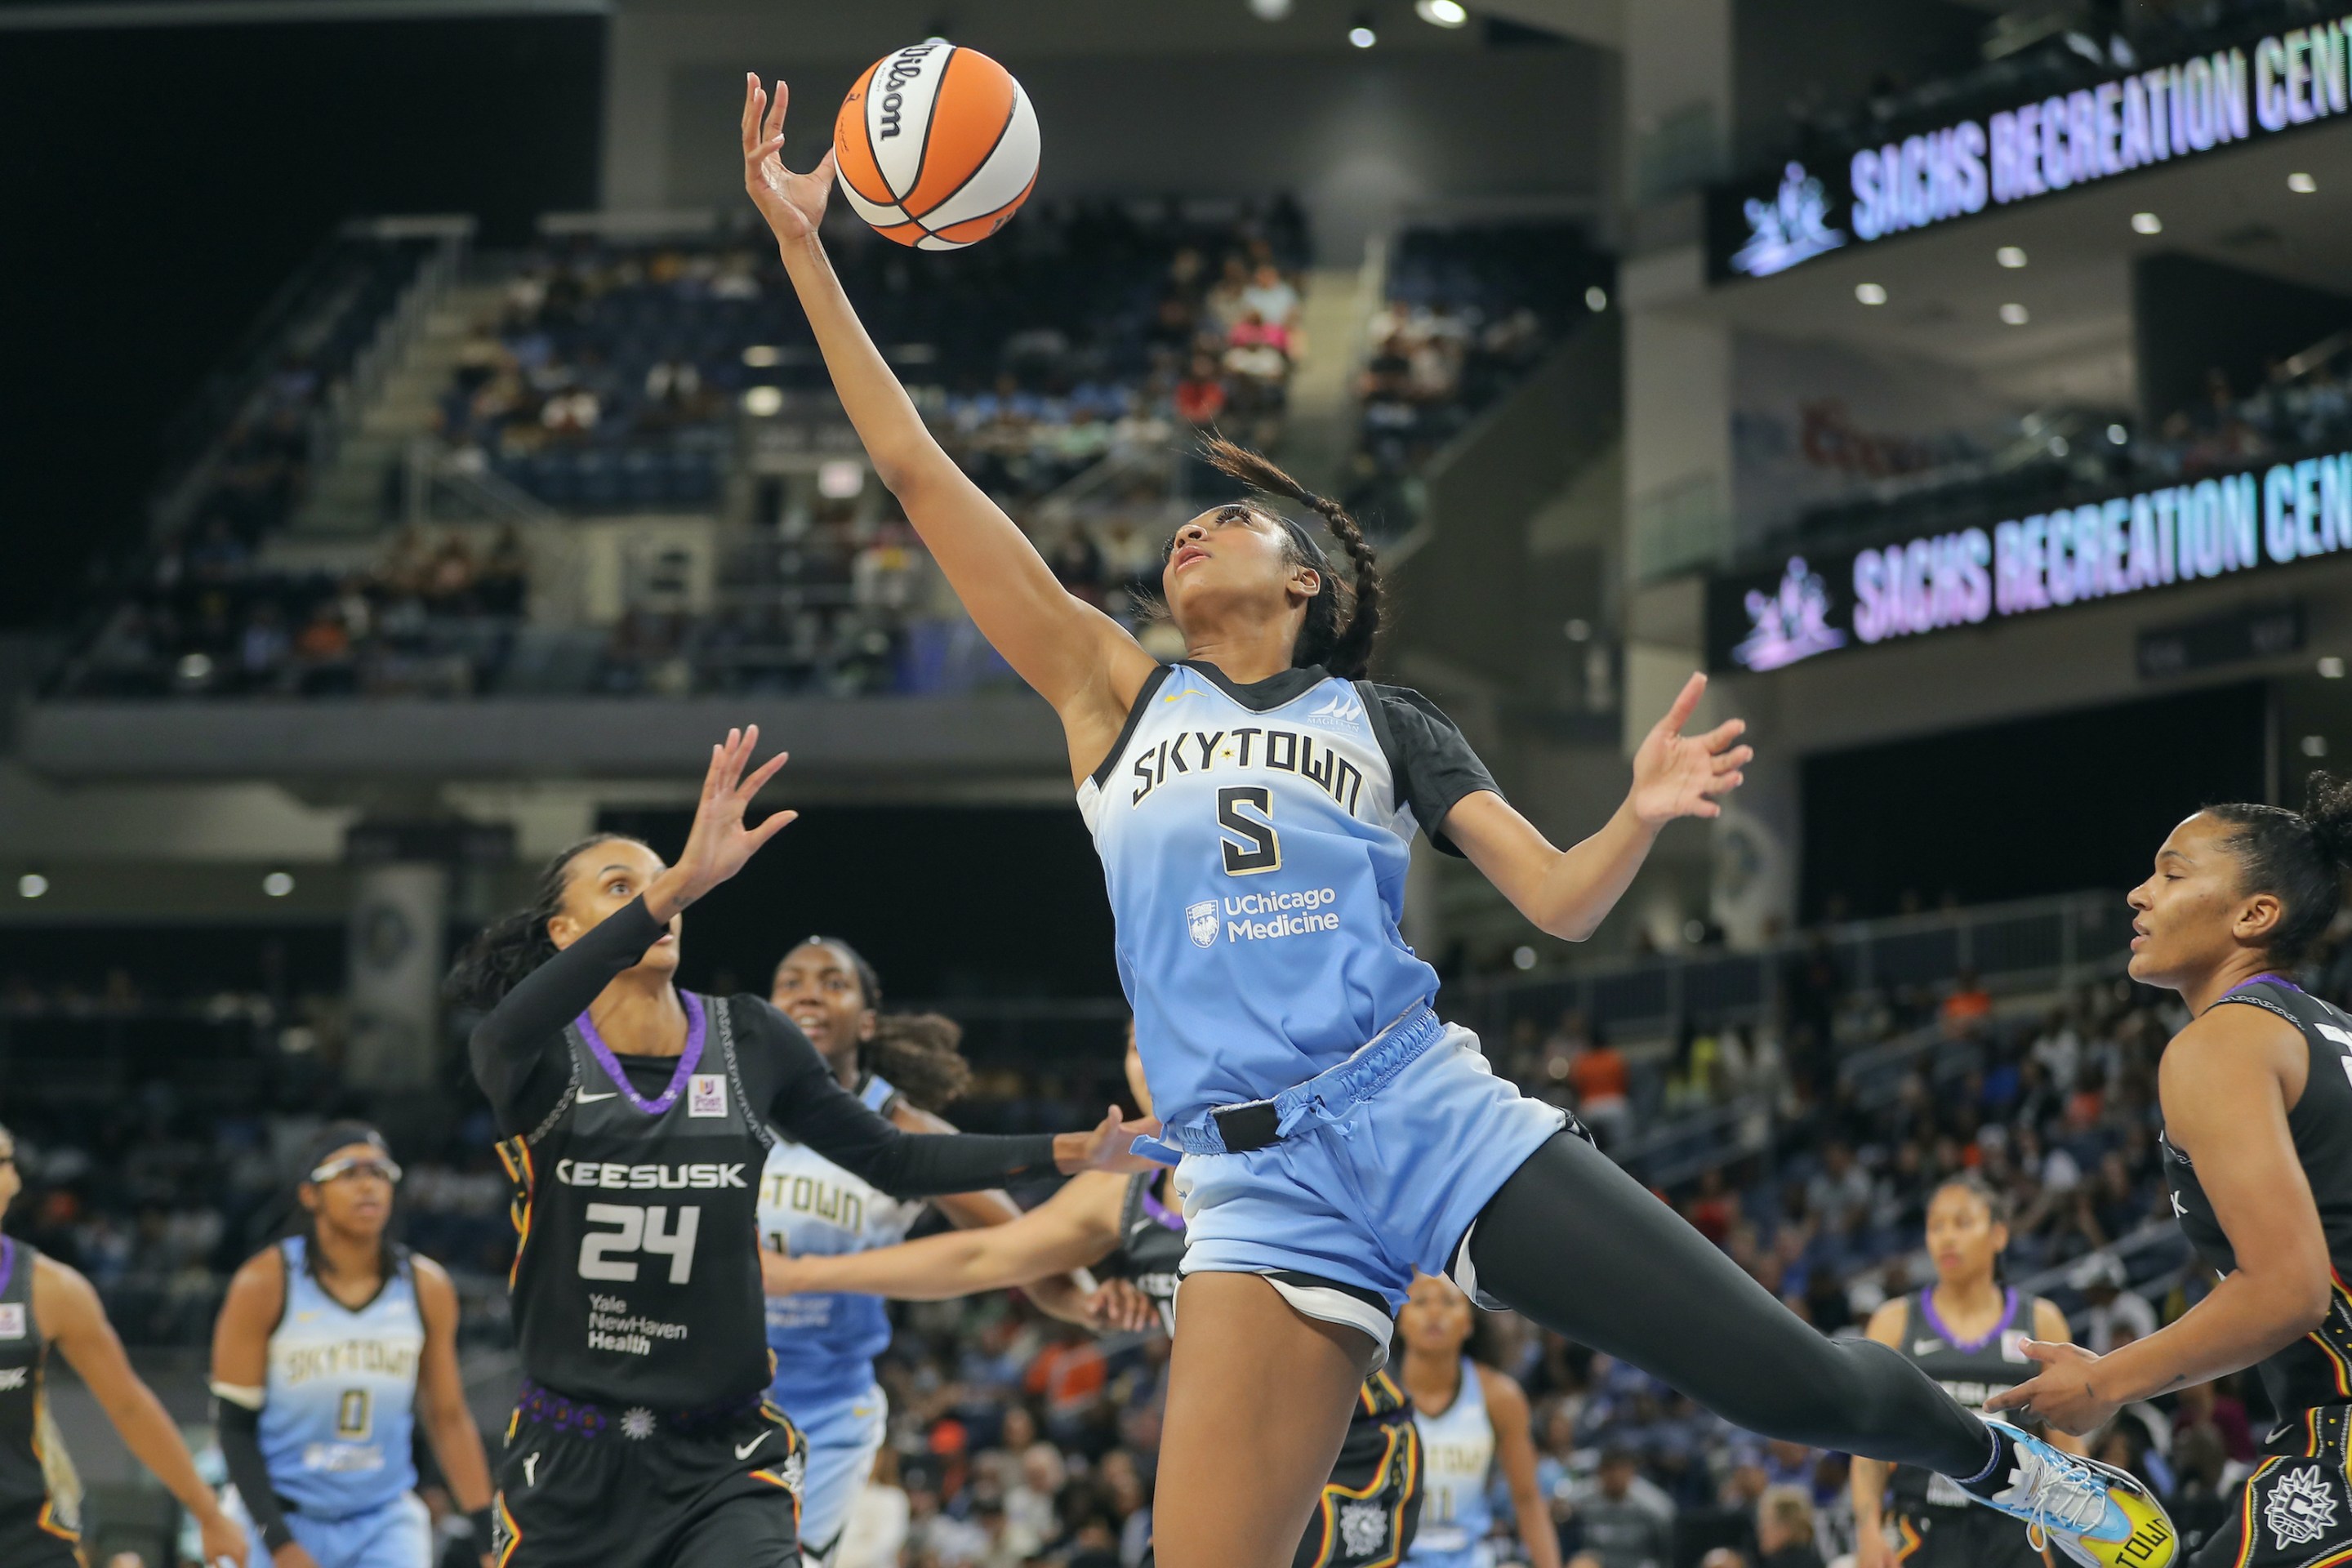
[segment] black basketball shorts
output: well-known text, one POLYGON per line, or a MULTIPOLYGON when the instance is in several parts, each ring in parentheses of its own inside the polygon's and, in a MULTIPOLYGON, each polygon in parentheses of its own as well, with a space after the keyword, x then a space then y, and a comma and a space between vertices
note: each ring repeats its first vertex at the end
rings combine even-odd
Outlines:
POLYGON ((2352 1405, 2308 1410, 2292 1427, 2286 1452, 2271 1451, 2242 1485, 2222 1525, 2189 1560, 2192 1568, 2308 1568, 2352 1563, 2352 1478, 2347 1478, 2347 1463, 2352 1463, 2352 1405))
POLYGON ((498 1468, 491 1561, 499 1568, 786 1568, 799 1562, 798 1521, 806 1445, 783 1414, 763 1402, 740 1416, 709 1426, 676 1431, 649 1411, 599 1412, 598 1421, 545 1419, 518 1411, 498 1468))

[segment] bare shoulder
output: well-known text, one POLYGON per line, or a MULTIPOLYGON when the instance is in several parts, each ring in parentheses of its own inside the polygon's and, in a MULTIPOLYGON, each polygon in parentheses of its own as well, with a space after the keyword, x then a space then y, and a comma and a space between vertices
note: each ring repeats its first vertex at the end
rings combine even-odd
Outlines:
POLYGON ((455 1324, 458 1304, 454 1283, 445 1268, 435 1260, 421 1254, 410 1253, 408 1260, 420 1311, 431 1325, 455 1324))
POLYGON ((79 1271, 44 1253, 36 1257, 31 1289, 35 1321, 45 1335, 53 1336, 60 1330, 103 1314, 95 1289, 79 1271))
POLYGON ((446 1269, 436 1260, 420 1253, 411 1252, 407 1260, 420 1295, 429 1294, 440 1298, 454 1299, 454 1283, 446 1269))
POLYGON ((2255 1005, 2226 1004, 2210 1006, 2168 1042, 2158 1064, 2159 1099, 2167 1127, 2175 1142, 2194 1156, 2199 1133, 2220 1136, 2249 1115, 2263 1115, 2262 1101, 2291 1107, 2301 1095, 2309 1069, 2308 1052, 2300 1030, 2286 1018, 2255 1005))
POLYGON ((2242 1068, 2251 1057, 2275 1067, 2302 1059, 2304 1046, 2301 1031, 2293 1022, 2263 1006, 2246 1004, 2216 1004, 2189 1023, 2164 1048, 2159 1064, 2159 1077, 2164 1081, 2242 1068))
POLYGON ((282 1292, 286 1279, 285 1258, 280 1247, 273 1245, 253 1254, 234 1271, 229 1287, 231 1290, 251 1290, 264 1289, 282 1292))
POLYGON ((2044 1342, 2056 1343, 2073 1342, 2071 1325, 2063 1311, 2053 1301, 2046 1298, 2033 1298, 2032 1308, 2034 1338, 2044 1342))
POLYGON ((1496 1369, 1474 1362, 1473 1366, 1480 1381, 1484 1396, 1490 1411, 1511 1422, 1523 1425, 1529 1417, 1529 1405, 1525 1392, 1515 1379, 1496 1369))
POLYGON ((1908 1310, 1907 1297, 1896 1296, 1885 1301, 1874 1310, 1865 1329, 1866 1338, 1887 1345, 1899 1345, 1908 1310))

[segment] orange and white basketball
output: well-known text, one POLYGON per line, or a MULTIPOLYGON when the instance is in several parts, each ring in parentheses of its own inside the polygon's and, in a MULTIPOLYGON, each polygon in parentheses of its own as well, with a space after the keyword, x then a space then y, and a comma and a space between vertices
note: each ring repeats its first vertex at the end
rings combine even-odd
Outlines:
POLYGON ((882 234, 902 244, 925 250, 952 250, 983 239, 1009 220, 1033 189, 1042 145, 1035 113, 1018 81, 992 58, 940 39, 896 50, 865 71, 845 99, 836 121, 835 143, 840 186, 855 211, 882 234))

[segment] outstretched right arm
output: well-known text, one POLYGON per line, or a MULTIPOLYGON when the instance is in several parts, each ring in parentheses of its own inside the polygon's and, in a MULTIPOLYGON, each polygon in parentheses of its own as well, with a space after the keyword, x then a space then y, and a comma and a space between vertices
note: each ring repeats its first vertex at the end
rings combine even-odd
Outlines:
POLYGON ((772 1249, 762 1249, 763 1279, 768 1293, 779 1295, 817 1291, 853 1291, 902 1300, 945 1300, 1015 1286, 1097 1262, 1115 1249, 1127 1177, 1089 1172, 1076 1177, 1039 1207, 1001 1226, 943 1233, 861 1253, 790 1258, 772 1249))
POLYGON ((835 174, 831 152, 810 175, 793 174, 780 161, 787 92, 779 80, 772 104, 755 76, 748 76, 741 133, 746 188, 778 237, 782 261, 806 314, 843 405, 884 484, 898 498, 912 523, 990 643, 1060 713, 1071 745, 1074 776, 1090 773, 1108 748, 1155 662, 1118 623, 1066 592, 1028 539, 940 447, 858 320, 823 248, 817 229, 835 174))

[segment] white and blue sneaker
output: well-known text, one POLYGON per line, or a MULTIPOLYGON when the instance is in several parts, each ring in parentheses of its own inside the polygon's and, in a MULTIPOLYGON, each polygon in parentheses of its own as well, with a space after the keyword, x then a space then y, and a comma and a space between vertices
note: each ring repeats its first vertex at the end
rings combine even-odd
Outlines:
POLYGON ((2027 1522, 2029 1542, 2037 1551, 2051 1545, 2086 1568, 2168 1568, 2178 1555, 2179 1535, 2159 1501, 2140 1480, 2120 1468, 2067 1453, 2007 1423, 1987 1418, 1986 1426, 2008 1440, 2014 1457, 2007 1476, 1963 1488, 1973 1500, 2027 1522))

